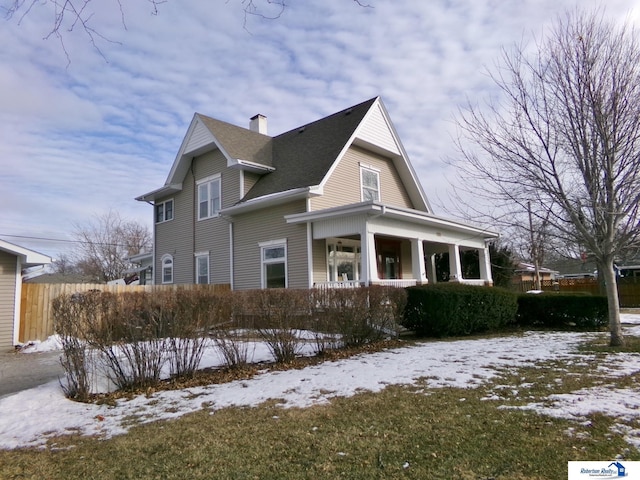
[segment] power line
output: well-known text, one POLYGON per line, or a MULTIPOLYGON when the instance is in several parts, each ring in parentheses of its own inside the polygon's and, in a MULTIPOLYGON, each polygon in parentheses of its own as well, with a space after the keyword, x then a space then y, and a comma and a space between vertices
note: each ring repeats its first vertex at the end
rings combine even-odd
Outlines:
POLYGON ((23 239, 44 241, 57 242, 77 244, 92 245, 112 246, 119 247, 123 247, 127 248, 129 245, 115 243, 101 242, 88 241, 78 240, 60 239, 47 237, 40 237, 21 235, 16 235, 6 234, 0 233, 0 237, 20 238, 23 239))

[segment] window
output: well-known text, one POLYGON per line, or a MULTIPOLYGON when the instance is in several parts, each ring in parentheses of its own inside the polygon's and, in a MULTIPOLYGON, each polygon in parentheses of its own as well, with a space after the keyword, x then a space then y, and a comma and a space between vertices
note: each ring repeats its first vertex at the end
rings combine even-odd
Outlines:
POLYGON ((162 284, 169 284, 173 283, 173 268, 174 266, 173 257, 167 254, 162 257, 161 261, 162 265, 162 284))
POLYGON ((156 219, 156 223, 160 223, 168 221, 173 219, 173 199, 155 204, 156 219))
POLYGON ((380 201, 379 180, 379 172, 371 168, 361 166, 361 174, 362 196, 362 201, 380 201))
POLYGON ((262 288, 287 288, 287 257, 286 240, 277 240, 279 241, 266 242, 260 244, 261 249, 262 269, 262 288))
POLYGON ((196 253, 196 284, 208 284, 210 280, 209 279, 209 252, 205 253, 196 253))
POLYGON ((328 275, 330 281, 356 281, 360 279, 361 265, 361 255, 360 242, 346 239, 332 239, 327 242, 327 251, 328 275))
POLYGON ((198 221, 216 216, 221 207, 220 179, 220 175, 217 175, 205 178, 197 183, 198 191, 198 221))

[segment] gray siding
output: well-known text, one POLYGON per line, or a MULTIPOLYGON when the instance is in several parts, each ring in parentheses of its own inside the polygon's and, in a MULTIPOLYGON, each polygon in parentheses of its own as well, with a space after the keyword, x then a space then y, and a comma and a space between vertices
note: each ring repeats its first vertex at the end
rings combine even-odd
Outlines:
POLYGON ((243 196, 247 194, 251 188, 255 185, 256 182, 260 179, 261 175, 251 172, 244 172, 244 187, 243 196))
POLYGON ((332 173, 324 188, 324 194, 320 197, 311 199, 311 210, 317 210, 361 202, 360 169, 360 163, 371 166, 379 170, 381 202, 392 206, 408 208, 414 207, 407 192, 391 159, 386 158, 360 148, 351 146, 332 173))
POLYGON ((210 251, 210 283, 230 283, 229 240, 229 225, 227 220, 217 217, 198 221, 197 216, 196 181, 212 175, 221 173, 221 184, 222 206, 227 207, 236 203, 240 197, 240 171, 226 168, 226 160, 220 151, 216 150, 194 158, 190 169, 184 179, 182 191, 171 197, 159 201, 174 198, 174 220, 155 225, 156 250, 155 255, 155 280, 157 284, 162 284, 161 258, 166 253, 174 256, 174 284, 188 284, 195 283, 195 261, 194 256, 195 252, 210 251))
POLYGON ((325 282, 328 280, 327 263, 327 251, 326 240, 313 240, 312 246, 313 264, 313 283, 321 282, 325 282))
POLYGON ((4 252, 0 252, 0 351, 10 349, 13 345, 13 335, 15 307, 17 256, 4 252))
POLYGON ((284 215, 305 212, 305 199, 290 203, 235 216, 233 220, 234 238, 234 289, 256 289, 261 287, 261 272, 260 243, 274 240, 287 239, 288 288, 308 288, 307 231, 306 225, 292 225, 285 223, 284 215))

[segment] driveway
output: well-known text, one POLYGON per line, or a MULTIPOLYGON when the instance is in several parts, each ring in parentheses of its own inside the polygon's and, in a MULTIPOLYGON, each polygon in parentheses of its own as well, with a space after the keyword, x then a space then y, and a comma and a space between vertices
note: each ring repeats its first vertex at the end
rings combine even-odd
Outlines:
POLYGON ((60 351, 51 351, 53 352, 34 353, 0 352, 0 398, 4 397, 17 392, 35 387, 53 380, 60 378, 64 375, 64 371, 59 362, 60 351))

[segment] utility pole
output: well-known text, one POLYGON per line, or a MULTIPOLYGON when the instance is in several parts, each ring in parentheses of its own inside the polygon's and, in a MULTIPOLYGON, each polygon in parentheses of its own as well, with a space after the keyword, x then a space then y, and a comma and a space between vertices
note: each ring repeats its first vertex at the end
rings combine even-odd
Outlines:
POLYGON ((533 260, 534 266, 534 286, 535 290, 542 290, 541 286, 539 270, 538 257, 538 250, 534 234, 532 217, 531 206, 530 202, 527 203, 529 221, 529 225, 531 241, 531 255, 533 260))

